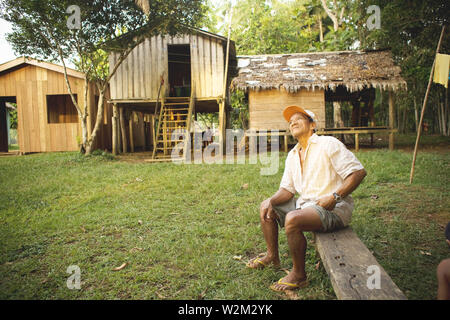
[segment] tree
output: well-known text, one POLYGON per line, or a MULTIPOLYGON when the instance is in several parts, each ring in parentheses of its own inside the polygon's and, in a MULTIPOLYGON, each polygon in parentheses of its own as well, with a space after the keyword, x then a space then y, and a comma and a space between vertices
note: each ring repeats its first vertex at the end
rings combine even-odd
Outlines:
POLYGON ((335 32, 337 32, 340 25, 341 26, 342 25, 345 11, 345 1, 341 1, 333 0, 331 4, 330 1, 325 0, 321 0, 322 7, 333 22, 333 28, 335 32))
POLYGON ((145 13, 137 6, 134 0, 94 0, 90 1, 76 0, 4 0, 1 5, 1 12, 0 17, 12 23, 13 31, 7 37, 13 48, 17 53, 41 59, 59 61, 63 65, 67 88, 78 113, 82 130, 81 150, 89 154, 92 150, 102 121, 104 97, 110 80, 122 62, 134 48, 148 36, 165 33, 174 34, 196 21, 203 15, 203 11, 200 0, 153 0, 149 3, 145 13), (74 96, 67 75, 66 62, 72 60, 79 70, 86 74, 84 98, 84 109, 81 109, 74 96), (95 124, 92 132, 87 133, 87 117, 89 116, 87 106, 88 82, 93 80, 99 92, 99 99, 95 124), (119 58, 115 65, 110 67, 108 61, 108 54, 111 50, 120 52, 119 58), (79 23, 79 28, 69 29, 69 24, 74 21, 79 23))
MULTIPOLYGON (((363 0, 362 7, 375 4, 381 8, 381 29, 371 31, 366 36, 362 48, 390 48, 395 62, 401 67, 403 78, 408 82, 408 91, 405 96, 401 96, 397 104, 402 113, 400 120, 400 129, 417 129, 418 116, 424 96, 435 54, 436 46, 440 35, 441 29, 444 24, 448 26, 448 13, 450 9, 450 2, 443 0, 431 0, 427 1, 411 0, 406 2, 399 0, 381 0, 375 1, 363 0)), ((426 122, 434 124, 432 130, 441 131, 442 135, 450 132, 444 132, 450 120, 446 95, 441 85, 432 84, 429 102, 432 108, 427 108, 425 115, 426 122)), ((442 39, 441 52, 446 54, 450 49, 450 36, 447 28, 446 36, 442 39)))

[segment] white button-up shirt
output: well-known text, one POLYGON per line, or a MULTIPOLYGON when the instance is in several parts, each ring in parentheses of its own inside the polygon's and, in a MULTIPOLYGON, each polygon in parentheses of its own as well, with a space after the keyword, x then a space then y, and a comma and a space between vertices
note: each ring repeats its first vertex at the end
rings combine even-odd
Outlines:
MULTIPOLYGON (((284 173, 281 181, 280 186, 293 194, 300 194, 295 207, 302 209, 313 204, 320 198, 327 195, 331 195, 340 187, 347 176, 356 171, 363 169, 363 167, 354 154, 347 149, 344 144, 337 139, 331 136, 320 136, 313 134, 309 139, 305 153, 305 157, 303 165, 303 173, 300 163, 300 145, 298 144, 289 152, 286 160, 284 173)), ((337 204, 333 210, 341 219, 346 227, 350 222, 354 205, 352 197, 349 195, 337 204)))

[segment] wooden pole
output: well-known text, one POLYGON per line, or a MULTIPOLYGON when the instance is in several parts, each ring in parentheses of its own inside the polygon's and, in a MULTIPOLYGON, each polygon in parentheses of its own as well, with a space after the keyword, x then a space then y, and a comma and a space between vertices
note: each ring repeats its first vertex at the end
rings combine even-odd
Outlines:
POLYGON ((114 155, 117 155, 118 153, 118 132, 117 128, 118 114, 118 110, 117 105, 115 102, 113 105, 112 128, 112 151, 114 155))
POLYGON ((128 148, 127 143, 126 131, 125 126, 125 122, 124 111, 123 107, 120 107, 120 124, 122 140, 122 145, 123 149, 122 152, 125 153, 126 153, 128 148))
MULTIPOLYGON (((391 90, 389 90, 388 102, 389 106, 389 127, 390 129, 394 129, 395 125, 395 113, 394 102, 393 91, 391 90)), ((394 134, 395 133, 391 132, 389 134, 389 150, 394 150, 394 134)))
POLYGON ((219 151, 222 156, 225 150, 226 120, 226 115, 225 111, 226 105, 227 80, 228 76, 229 52, 230 43, 231 27, 233 11, 233 7, 231 5, 230 11, 230 15, 228 31, 227 45, 226 54, 225 68, 224 72, 223 89, 223 95, 221 103, 219 105, 219 151))
POLYGON ((358 152, 359 150, 359 135, 357 132, 355 135, 355 151, 358 152))
POLYGON ((142 145, 142 151, 145 151, 146 149, 146 140, 145 129, 144 114, 141 112, 138 113, 139 123, 139 129, 140 133, 139 134, 141 138, 140 140, 142 145))
POLYGON ((130 152, 134 153, 134 141, 133 128, 134 112, 132 111, 130 115, 129 124, 129 129, 130 147, 130 152))
MULTIPOLYGON (((410 176, 410 184, 412 183, 413 179, 415 164, 418 148, 418 146, 421 134, 422 125, 427 101, 432 81, 434 69, 436 61, 436 55, 435 56, 432 67, 430 73, 429 80, 423 103, 418 129, 416 141, 414 151, 411 169, 410 176)), ((441 45, 442 40, 445 30, 445 25, 443 25, 440 37, 438 43, 436 51, 436 54, 438 53, 441 45)))

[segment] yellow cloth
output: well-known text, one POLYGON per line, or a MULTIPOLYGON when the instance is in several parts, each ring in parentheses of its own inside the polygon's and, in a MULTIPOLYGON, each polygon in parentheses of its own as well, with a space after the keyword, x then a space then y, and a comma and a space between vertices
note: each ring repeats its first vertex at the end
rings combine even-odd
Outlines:
POLYGON ((448 88, 449 67, 450 65, 450 55, 442 54, 437 53, 439 54, 436 55, 436 60, 434 74, 433 80, 435 83, 439 83, 443 85, 447 88, 448 88))

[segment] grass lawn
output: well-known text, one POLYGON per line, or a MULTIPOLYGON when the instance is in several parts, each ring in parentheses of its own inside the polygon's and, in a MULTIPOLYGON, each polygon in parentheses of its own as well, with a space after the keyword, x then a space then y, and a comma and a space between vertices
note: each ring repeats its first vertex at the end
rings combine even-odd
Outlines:
MULTIPOLYGON (((114 160, 104 156, 83 157, 74 152, 0 157, 0 299, 288 299, 287 295, 271 292, 269 285, 283 276, 285 272, 269 269, 256 271, 245 268, 245 261, 266 250, 258 221, 258 204, 277 190, 284 167, 285 153, 281 153, 279 172, 274 176, 260 176, 261 165, 181 165, 169 163, 132 163, 114 160), (70 275, 65 271, 73 264, 81 268, 81 290, 69 290, 65 284, 70 275), (119 271, 112 271, 125 263, 125 267, 119 271)), ((363 183, 353 194, 356 203, 351 226, 409 299, 435 299, 437 290, 436 267, 450 252, 444 239, 444 228, 450 217, 450 179, 448 174, 450 167, 449 140, 444 138, 445 150, 420 152, 416 164, 416 173, 413 185, 409 185, 409 174, 412 155, 410 151, 401 150, 390 152, 385 149, 362 150, 356 154, 369 173, 363 183)), ((311 285, 297 294, 300 299, 336 299, 326 272, 322 266, 315 268, 320 260, 311 244, 307 251, 307 270, 311 285)), ((285 234, 280 232, 280 248, 283 268, 291 268, 285 234)))

